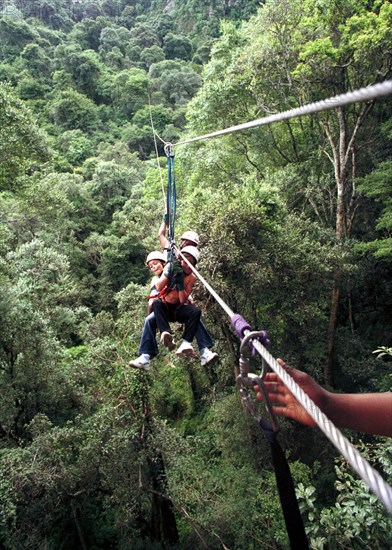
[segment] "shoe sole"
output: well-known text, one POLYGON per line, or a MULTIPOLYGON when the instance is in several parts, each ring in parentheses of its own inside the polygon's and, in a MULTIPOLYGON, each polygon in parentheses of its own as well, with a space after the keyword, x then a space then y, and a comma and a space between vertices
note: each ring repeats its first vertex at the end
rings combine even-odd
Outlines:
POLYGON ((207 366, 211 366, 215 364, 219 360, 219 356, 217 355, 215 355, 208 361, 202 364, 203 367, 207 366))
POLYGON ((165 347, 166 347, 171 351, 175 349, 175 345, 173 341, 173 336, 169 333, 167 333, 163 335, 162 334, 161 341, 165 347))

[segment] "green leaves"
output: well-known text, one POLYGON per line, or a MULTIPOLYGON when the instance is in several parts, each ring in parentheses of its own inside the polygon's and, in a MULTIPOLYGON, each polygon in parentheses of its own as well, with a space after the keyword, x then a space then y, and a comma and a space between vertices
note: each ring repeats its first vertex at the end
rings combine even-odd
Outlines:
POLYGON ((39 129, 30 111, 26 108, 22 102, 13 95, 9 87, 0 83, 0 148, 1 156, 0 179, 0 191, 11 189, 16 184, 18 176, 23 174, 28 170, 35 170, 37 161, 42 163, 49 159, 50 155, 47 139, 43 132, 39 129))

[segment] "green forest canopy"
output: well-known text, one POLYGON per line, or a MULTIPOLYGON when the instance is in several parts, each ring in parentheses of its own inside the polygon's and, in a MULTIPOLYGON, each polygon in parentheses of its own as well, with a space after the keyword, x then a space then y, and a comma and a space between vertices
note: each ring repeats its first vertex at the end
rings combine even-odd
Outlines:
MULTIPOLYGON (((158 167, 150 116, 160 137, 173 142, 258 118, 391 78, 392 4, 386 1, 259 1, 0 0, 0 322, 0 546, 9 549, 30 548, 288 548, 288 543, 266 442, 241 407, 235 384, 239 345, 222 310, 199 285, 194 294, 221 360, 213 369, 202 368, 197 360, 185 361, 161 349, 148 375, 128 368, 128 360, 136 356, 146 308, 149 274, 143 259, 158 246, 156 236, 164 210, 160 177, 165 178, 166 165, 161 140, 156 141, 160 158, 158 167)), ((254 327, 268 330, 272 352, 339 392, 386 391, 391 389, 390 355, 373 355, 375 348, 391 346, 391 97, 305 117, 176 148, 177 214, 176 235, 191 227, 201 235, 201 272, 233 310, 242 314, 254 327)), ((282 419, 280 440, 288 455, 311 548, 391 547, 391 520, 320 433, 282 419)), ((352 432, 349 436, 386 479, 391 481, 391 443, 352 432)))

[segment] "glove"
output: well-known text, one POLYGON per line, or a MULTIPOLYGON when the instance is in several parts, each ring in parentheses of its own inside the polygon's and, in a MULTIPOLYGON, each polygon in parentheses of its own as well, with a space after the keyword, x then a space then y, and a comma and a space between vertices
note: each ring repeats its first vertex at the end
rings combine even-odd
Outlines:
POLYGON ((164 273, 164 275, 170 279, 174 279, 177 274, 179 274, 183 273, 183 269, 180 262, 177 260, 173 260, 173 261, 169 263, 164 273))
POLYGON ((170 269, 169 267, 170 274, 173 278, 178 274, 182 274, 183 272, 183 268, 179 260, 174 260, 171 262, 170 269))
POLYGON ((178 273, 177 273, 174 278, 173 281, 178 291, 180 291, 184 290, 184 273, 182 272, 178 273))
POLYGON ((168 214, 165 212, 162 217, 162 222, 166 224, 164 225, 168 225, 168 214))

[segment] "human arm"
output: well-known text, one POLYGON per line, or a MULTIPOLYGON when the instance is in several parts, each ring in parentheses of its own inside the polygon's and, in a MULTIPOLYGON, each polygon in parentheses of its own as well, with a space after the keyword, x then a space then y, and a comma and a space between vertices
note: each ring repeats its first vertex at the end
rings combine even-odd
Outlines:
MULTIPOLYGON (((351 429, 374 435, 379 435, 392 437, 392 392, 360 394, 340 394, 329 392, 317 384, 308 374, 287 366, 282 360, 278 359, 279 363, 311 399, 337 427, 351 429)), ((267 373, 265 380, 265 386, 269 397, 274 406, 275 415, 291 418, 309 426, 314 426, 315 422, 312 418, 283 383, 276 373, 267 373)), ((258 391, 257 395, 258 399, 262 399, 262 395, 258 391)))
POLYGON ((179 287, 184 287, 183 274, 183 269, 179 261, 174 259, 172 262, 167 263, 164 270, 162 274, 159 278, 155 283, 155 288, 159 291, 163 290, 166 286, 170 285, 172 288, 179 287))
POLYGON ((196 276, 192 273, 193 274, 188 275, 184 281, 184 288, 180 290, 179 288, 179 295, 180 303, 183 304, 187 302, 190 295, 195 284, 197 280, 196 276))
POLYGON ((155 283, 155 287, 159 292, 163 290, 169 283, 169 276, 167 272, 165 270, 159 278, 157 282, 155 283))
POLYGON ((167 249, 168 245, 168 240, 166 237, 167 219, 167 215, 166 212, 163 216, 163 220, 159 229, 158 236, 161 246, 163 250, 167 249))

